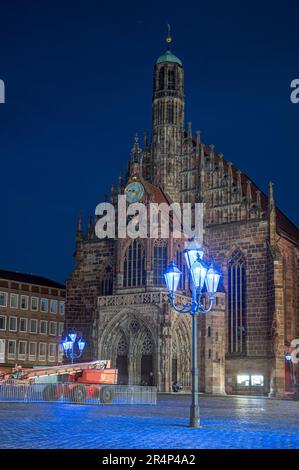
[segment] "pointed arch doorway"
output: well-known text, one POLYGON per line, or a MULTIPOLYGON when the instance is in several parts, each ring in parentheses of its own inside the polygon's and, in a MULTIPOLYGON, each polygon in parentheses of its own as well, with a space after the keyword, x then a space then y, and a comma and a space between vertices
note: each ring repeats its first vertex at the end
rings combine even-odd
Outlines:
POLYGON ((155 385, 154 363, 154 359, 153 355, 154 351, 153 342, 150 334, 147 332, 144 338, 142 343, 140 365, 141 384, 151 386, 155 385))
POLYGON ((123 334, 122 336, 119 340, 117 349, 116 366, 117 370, 118 368, 118 378, 117 383, 121 385, 128 384, 128 344, 125 336, 123 334))

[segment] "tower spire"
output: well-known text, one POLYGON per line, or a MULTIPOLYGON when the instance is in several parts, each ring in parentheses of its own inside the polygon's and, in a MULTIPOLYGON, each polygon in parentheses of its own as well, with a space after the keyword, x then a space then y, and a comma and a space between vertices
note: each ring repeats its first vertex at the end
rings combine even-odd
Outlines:
POLYGON ((171 29, 170 24, 167 24, 167 38, 166 36, 167 49, 169 50, 170 47, 169 46, 172 41, 172 38, 170 34, 171 29))
POLYGON ((82 241, 83 239, 82 220, 82 213, 81 208, 78 213, 77 225, 76 236, 76 243, 78 243, 82 241))

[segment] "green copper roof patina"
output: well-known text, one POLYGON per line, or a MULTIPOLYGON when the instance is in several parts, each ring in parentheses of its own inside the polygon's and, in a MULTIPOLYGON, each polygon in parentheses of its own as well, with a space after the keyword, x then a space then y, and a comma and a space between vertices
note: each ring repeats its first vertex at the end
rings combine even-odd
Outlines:
POLYGON ((158 58, 156 63, 158 64, 164 62, 168 62, 177 63, 182 66, 182 63, 180 59, 173 54, 172 53, 168 48, 165 53, 158 58))

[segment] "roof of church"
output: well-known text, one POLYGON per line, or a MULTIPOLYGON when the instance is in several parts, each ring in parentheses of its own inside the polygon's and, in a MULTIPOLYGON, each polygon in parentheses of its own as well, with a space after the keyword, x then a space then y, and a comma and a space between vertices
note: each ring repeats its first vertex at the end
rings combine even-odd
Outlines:
POLYGON ((159 57, 156 62, 158 64, 164 62, 168 62, 177 63, 182 66, 182 63, 180 59, 176 56, 168 49, 167 49, 164 54, 159 57))
MULTIPOLYGON (((279 234, 293 243, 299 246, 299 230, 297 226, 276 206, 276 213, 277 233, 279 234)), ((246 188, 248 179, 251 183, 252 195, 256 200, 256 195, 257 191, 260 191, 261 197, 261 206, 263 211, 267 211, 268 203, 268 198, 266 194, 258 188, 258 186, 245 174, 241 172, 241 182, 243 191, 246 195, 246 188)), ((238 170, 233 164, 232 166, 232 172, 235 179, 236 179, 238 170)), ((206 156, 210 155, 211 150, 208 146, 204 146, 204 151, 206 156)), ((228 166, 228 162, 223 158, 223 163, 226 170, 228 166)), ((215 154, 215 161, 220 161, 220 156, 215 154)), ((196 145, 196 138, 193 139, 193 144, 196 145)))
POLYGON ((22 273, 14 271, 2 270, 0 268, 0 279, 4 279, 31 284, 62 289, 66 289, 65 285, 61 284, 57 282, 44 277, 31 274, 27 273, 22 273))

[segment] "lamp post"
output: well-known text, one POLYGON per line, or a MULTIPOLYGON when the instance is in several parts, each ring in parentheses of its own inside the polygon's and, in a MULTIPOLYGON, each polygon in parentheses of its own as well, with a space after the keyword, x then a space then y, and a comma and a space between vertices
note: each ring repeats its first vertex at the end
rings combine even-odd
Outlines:
POLYGON ((212 263, 209 266, 203 259, 204 251, 200 248, 188 248, 183 251, 187 267, 191 275, 192 283, 191 289, 192 291, 192 299, 181 307, 178 307, 175 303, 175 294, 180 280, 181 272, 175 265, 174 261, 171 261, 164 275, 169 294, 170 301, 173 309, 180 313, 189 313, 192 318, 192 399, 190 409, 190 427, 198 428, 200 424, 198 392, 198 368, 197 349, 198 345, 197 334, 197 314, 207 314, 211 310, 220 279, 221 274, 212 263), (209 295, 209 305, 207 309, 203 304, 203 295, 202 295, 204 284, 209 295))
POLYGON ((86 344, 86 342, 82 337, 78 338, 77 333, 75 329, 71 329, 68 334, 63 341, 62 344, 64 351, 65 356, 67 359, 71 359, 72 365, 75 359, 77 359, 81 357, 86 344), (78 351, 76 354, 75 349, 76 347, 78 351))

